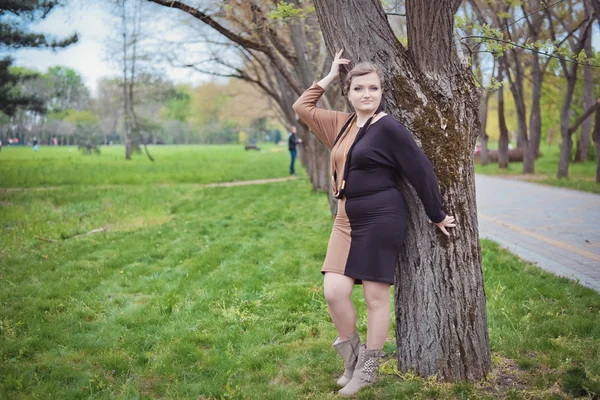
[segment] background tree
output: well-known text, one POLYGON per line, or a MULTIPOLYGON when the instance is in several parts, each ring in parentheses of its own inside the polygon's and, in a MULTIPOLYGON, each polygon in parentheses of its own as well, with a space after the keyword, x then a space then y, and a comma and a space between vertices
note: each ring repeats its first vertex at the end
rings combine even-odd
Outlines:
MULTIPOLYGON (((180 55, 175 56, 179 65, 187 65, 197 71, 244 80, 251 83, 277 105, 282 125, 296 125, 303 142, 300 157, 315 189, 329 192, 328 149, 313 136, 309 135, 307 127, 297 121, 291 106, 304 89, 309 87, 329 63, 314 13, 310 12, 312 8, 311 2, 297 0, 277 3, 275 11, 273 2, 265 0, 230 0, 216 4, 206 3, 201 6, 183 1, 161 0, 146 0, 161 6, 178 10, 197 22, 196 26, 206 26, 213 35, 203 32, 206 42, 218 47, 206 60, 191 60, 180 55), (219 71, 214 70, 215 65, 219 67, 219 71)), ((322 97, 323 105, 328 108, 343 108, 343 103, 336 104, 340 96, 327 97, 322 97)), ((181 49, 183 40, 177 40, 177 46, 181 49)), ((333 212, 336 202, 330 197, 333 212)), ((166 19, 172 15, 164 13, 166 19)), ((200 29, 195 31, 198 36, 200 29)))
POLYGON ((25 67, 13 66, 8 69, 9 73, 16 78, 16 84, 11 95, 17 94, 18 98, 35 99, 36 107, 15 106, 13 113, 8 118, 8 125, 5 131, 6 136, 18 138, 20 144, 26 144, 28 140, 34 136, 40 138, 45 121, 46 103, 49 96, 49 86, 47 80, 37 71, 25 67))
MULTIPOLYGON (((590 9, 582 6, 584 4, 576 4, 571 1, 568 1, 557 11, 546 9, 545 11, 549 21, 551 18, 550 29, 552 38, 556 43, 557 39, 554 23, 559 23, 563 25, 567 31, 577 32, 577 36, 569 38, 568 42, 572 54, 579 55, 583 51, 587 37, 587 32, 591 27, 593 20, 591 15, 589 15, 590 9)), ((580 63, 574 62, 569 63, 560 57, 559 62, 563 75, 567 82, 567 86, 560 114, 560 127, 562 142, 557 177, 568 177, 568 168, 571 157, 572 141, 572 136, 569 130, 571 115, 571 107, 575 85, 577 81, 577 71, 580 63)))
POLYGON ((103 134, 103 143, 107 144, 120 141, 119 128, 119 123, 121 119, 123 110, 121 103, 122 84, 120 80, 113 78, 103 78, 98 81, 96 90, 97 94, 94 103, 94 108, 99 119, 99 124, 103 134))
MULTIPOLYGON (((37 48, 41 47, 62 48, 76 42, 78 38, 76 34, 61 40, 49 37, 45 34, 30 32, 29 26, 47 17, 52 10, 61 5, 61 1, 43 0, 0 0, 0 53, 9 50, 31 47, 37 48)), ((9 71, 13 61, 11 57, 5 57, 0 62, 0 111, 12 116, 19 107, 41 111, 43 107, 43 101, 33 95, 24 95, 15 90, 17 84, 28 77, 16 75, 9 71)))
POLYGON ((150 161, 154 161, 148 150, 137 112, 136 85, 141 75, 151 74, 152 64, 150 57, 151 51, 147 50, 152 45, 149 32, 152 27, 151 23, 142 6, 142 0, 112 0, 113 12, 118 21, 118 39, 110 42, 114 46, 111 50, 112 56, 118 63, 122 72, 122 99, 123 111, 122 115, 123 133, 125 148, 125 159, 131 159, 132 152, 140 150, 141 145, 150 161))
MULTIPOLYGON (((555 70, 559 59, 568 63, 581 62, 581 57, 569 49, 570 44, 587 17, 580 11, 584 8, 580 5, 573 8, 576 12, 566 16, 564 0, 549 2, 534 0, 516 2, 508 1, 470 0, 468 4, 476 17, 464 25, 471 26, 473 20, 477 21, 474 34, 467 34, 463 43, 468 46, 474 61, 480 45, 505 63, 503 76, 507 77, 515 105, 517 128, 517 146, 523 150, 511 152, 511 156, 523 159, 523 173, 533 173, 535 169, 535 160, 539 154, 543 126, 553 126, 553 114, 547 111, 542 119, 542 102, 554 108, 554 100, 548 91, 557 87, 555 70), (527 138, 526 107, 530 107, 528 136, 527 138), (531 100, 527 103, 525 94, 530 88, 531 100), (542 85, 545 79, 553 80, 552 84, 542 85), (563 21, 567 16, 570 23, 563 21)), ((503 144, 499 145, 499 153, 509 153, 504 147, 510 142, 503 139, 503 144)))
POLYGON ((416 139, 432 162, 439 179, 446 212, 457 217, 458 228, 448 240, 430 225, 411 187, 403 181, 401 186, 408 206, 409 226, 396 277, 396 306, 399 367, 401 371, 413 370, 422 375, 438 374, 440 378, 452 380, 483 378, 490 369, 491 363, 475 201, 473 158, 474 143, 480 131, 478 114, 480 97, 467 61, 459 57, 454 38, 454 16, 462 2, 445 0, 434 2, 419 0, 406 0, 408 47, 404 47, 394 36, 380 2, 376 0, 362 1, 359 5, 331 0, 314 0, 325 41, 330 52, 343 48, 353 63, 365 60, 373 61, 382 66, 386 77, 384 84, 384 104, 386 109, 411 129, 416 139))
POLYGON ((48 110, 56 112, 71 109, 81 110, 90 108, 90 95, 89 91, 85 85, 82 77, 78 72, 71 68, 60 66, 55 66, 49 68, 44 76, 47 80, 50 87, 49 97, 46 101, 48 110))
MULTIPOLYGON (((508 148, 510 139, 506 121, 505 112, 504 89, 505 88, 501 87, 498 90, 498 123, 500 132, 498 150, 498 167, 503 169, 508 167, 509 161, 508 148)), ((502 81, 504 77, 504 71, 506 67, 507 63, 500 63, 498 67, 498 81, 502 81)))
POLYGON ((594 128, 592 135, 593 143, 594 141, 596 152, 596 183, 600 183, 600 108, 597 108, 595 113, 594 128))
MULTIPOLYGON (((593 122, 593 118, 588 118, 581 124, 581 130, 575 154, 574 161, 577 162, 582 162, 587 160, 589 149, 593 122)), ((591 65, 585 65, 583 68, 583 109, 587 109, 593 105, 595 101, 594 94, 594 67, 591 65)), ((589 59, 593 59, 592 40, 592 30, 591 26, 587 31, 585 39, 584 48, 585 54, 589 59)), ((594 0, 585 0, 584 5, 586 9, 586 14, 592 16, 594 12, 592 2, 594 0)))

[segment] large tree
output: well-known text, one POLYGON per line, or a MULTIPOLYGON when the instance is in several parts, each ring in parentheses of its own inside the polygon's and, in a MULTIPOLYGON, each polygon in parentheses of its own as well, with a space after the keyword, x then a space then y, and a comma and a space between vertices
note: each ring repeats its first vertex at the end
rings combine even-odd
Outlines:
MULTIPOLYGON (((44 19, 49 13, 63 2, 57 0, 0 0, 0 52, 24 48, 61 48, 76 42, 78 38, 76 34, 63 39, 52 38, 42 33, 30 32, 28 28, 32 24, 44 19)), ((0 111, 12 116, 19 107, 37 110, 43 110, 43 101, 33 95, 25 95, 18 92, 18 85, 25 77, 13 74, 9 68, 13 61, 11 57, 5 57, 0 62, 0 111)))
POLYGON ((445 210, 456 217, 459 225, 450 238, 444 237, 430 224, 412 188, 402 180, 401 187, 406 199, 409 220, 407 237, 397 270, 395 290, 399 367, 401 371, 413 370, 422 375, 434 375, 449 380, 476 380, 484 377, 491 367, 491 363, 477 218, 473 161, 474 143, 480 131, 479 111, 480 97, 467 62, 461 55, 453 34, 454 16, 460 6, 461 0, 406 0, 408 46, 404 47, 393 34, 379 0, 356 0, 344 2, 333 0, 313 0, 328 50, 332 53, 339 48, 354 62, 373 61, 382 67, 386 78, 384 84, 384 105, 387 112, 392 114, 407 126, 432 162, 440 183, 445 210))

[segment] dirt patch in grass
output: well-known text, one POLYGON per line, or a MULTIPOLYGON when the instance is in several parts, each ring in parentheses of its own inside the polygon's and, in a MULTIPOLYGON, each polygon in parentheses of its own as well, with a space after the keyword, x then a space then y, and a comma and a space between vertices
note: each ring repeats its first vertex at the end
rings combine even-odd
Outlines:
POLYGON ((488 392, 495 393, 499 393, 506 392, 512 389, 521 390, 526 386, 528 372, 520 368, 519 368, 516 362, 501 355, 500 356, 496 356, 493 368, 486 378, 477 385, 478 389, 488 392))

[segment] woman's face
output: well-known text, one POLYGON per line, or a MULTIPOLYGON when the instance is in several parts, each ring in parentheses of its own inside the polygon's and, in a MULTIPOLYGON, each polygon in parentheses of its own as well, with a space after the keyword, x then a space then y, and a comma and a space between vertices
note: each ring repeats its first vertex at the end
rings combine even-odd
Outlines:
POLYGON ((379 77, 375 71, 366 75, 356 77, 352 79, 348 95, 348 97, 355 110, 362 113, 374 113, 377 109, 381 101, 382 94, 382 90, 379 77))

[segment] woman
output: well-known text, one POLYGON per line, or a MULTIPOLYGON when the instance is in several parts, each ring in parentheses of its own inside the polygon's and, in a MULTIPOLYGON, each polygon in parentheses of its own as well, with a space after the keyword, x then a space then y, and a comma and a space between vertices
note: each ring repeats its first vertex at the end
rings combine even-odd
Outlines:
POLYGON ((390 287, 394 282, 394 271, 406 231, 406 210, 403 197, 394 180, 398 174, 404 175, 415 188, 430 219, 448 236, 446 228, 455 226, 453 217, 445 214, 442 207, 438 184, 430 162, 414 141, 408 130, 394 118, 381 111, 380 106, 382 95, 382 73, 373 63, 360 63, 353 68, 345 79, 344 90, 356 113, 351 114, 317 108, 316 104, 328 85, 338 77, 339 66, 351 62, 343 58, 341 49, 335 57, 328 75, 305 91, 293 106, 298 115, 331 151, 332 190, 338 199, 338 208, 322 271, 324 275, 324 292, 330 314, 338 335, 333 345, 344 360, 345 372, 338 382, 342 388, 338 393, 343 396, 352 397, 361 387, 375 382, 377 369, 389 328, 390 316, 390 287), (367 307, 367 343, 362 346, 356 330, 356 314, 351 298, 354 285, 362 283, 367 307))

